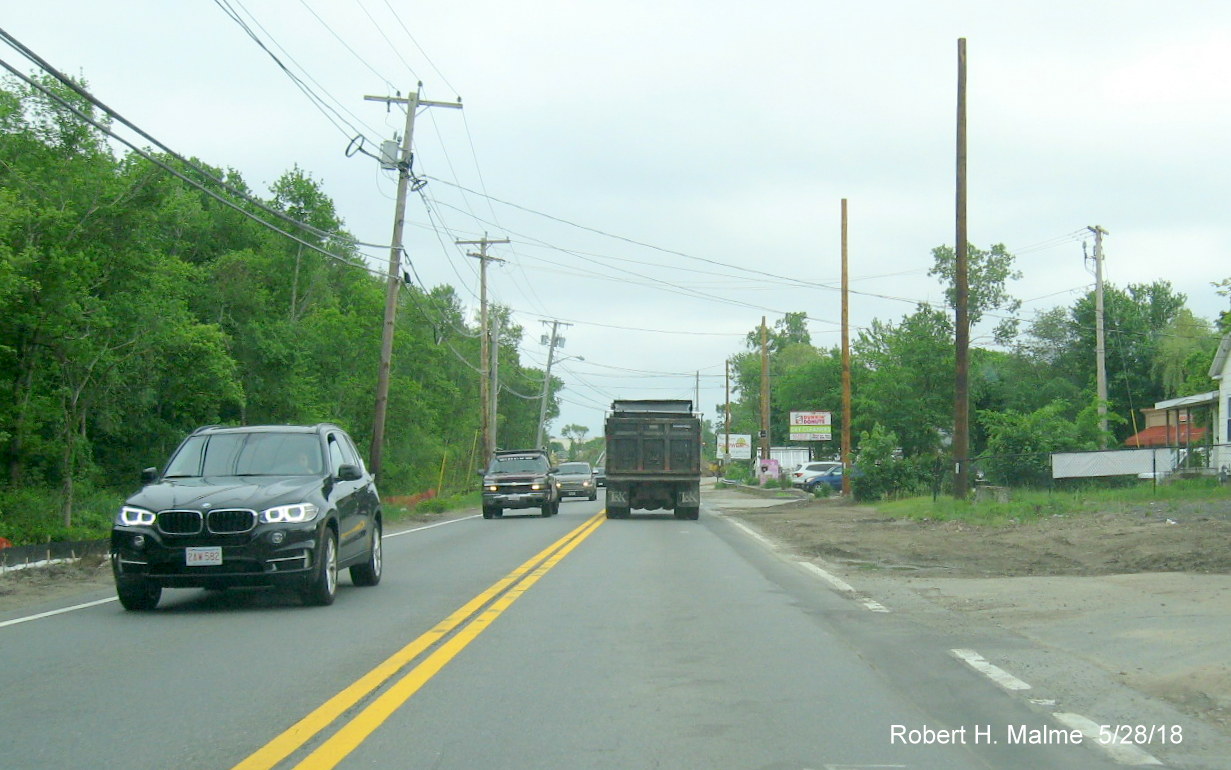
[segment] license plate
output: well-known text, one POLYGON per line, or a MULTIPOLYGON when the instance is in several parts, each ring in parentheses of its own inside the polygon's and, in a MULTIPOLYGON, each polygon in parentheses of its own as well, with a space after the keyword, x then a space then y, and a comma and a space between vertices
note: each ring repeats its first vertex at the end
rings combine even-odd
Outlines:
POLYGON ((218 566, 223 564, 222 553, 222 549, 219 545, 212 547, 187 547, 185 551, 186 566, 190 567, 197 566, 218 566))

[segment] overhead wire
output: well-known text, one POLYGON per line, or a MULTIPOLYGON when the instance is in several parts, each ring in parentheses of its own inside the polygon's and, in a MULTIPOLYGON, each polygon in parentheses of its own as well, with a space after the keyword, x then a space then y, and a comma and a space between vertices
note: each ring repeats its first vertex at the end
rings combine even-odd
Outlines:
MULTIPOLYGON (((345 136, 352 137, 357 134, 362 136, 363 132, 357 130, 353 123, 344 118, 338 110, 331 106, 305 83, 303 79, 289 68, 265 43, 260 37, 232 6, 232 2, 243 9, 240 0, 214 0, 215 4, 243 30, 275 63, 278 67, 301 91, 318 110, 345 136), (346 126, 339 125, 339 120, 346 126)), ((258 26, 262 26, 245 7, 244 11, 258 26)), ((292 57, 279 45, 278 47, 293 61, 292 57)), ((319 89, 320 84, 313 80, 319 89)), ((302 70, 302 66, 295 63, 302 70)), ((348 110, 342 109, 350 114, 348 110)))

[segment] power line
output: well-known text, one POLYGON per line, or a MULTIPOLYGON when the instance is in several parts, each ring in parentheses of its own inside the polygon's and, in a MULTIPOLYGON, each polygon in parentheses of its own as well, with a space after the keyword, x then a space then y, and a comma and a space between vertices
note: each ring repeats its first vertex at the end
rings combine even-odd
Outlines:
MULTIPOLYGON (((215 0, 215 4, 229 17, 262 49, 309 100, 343 135, 350 136, 357 134, 362 135, 353 124, 341 115, 338 110, 328 104, 319 96, 273 52, 231 6, 231 1, 243 8, 238 0, 215 0), (338 120, 346 124, 346 128, 338 124, 338 120)), ((245 7, 244 12, 273 40, 272 36, 245 7)), ((274 41, 287 57, 294 61, 288 52, 274 41)), ((321 85, 308 75, 319 89, 321 85)), ((297 66, 307 74, 306 70, 295 61, 297 66)))

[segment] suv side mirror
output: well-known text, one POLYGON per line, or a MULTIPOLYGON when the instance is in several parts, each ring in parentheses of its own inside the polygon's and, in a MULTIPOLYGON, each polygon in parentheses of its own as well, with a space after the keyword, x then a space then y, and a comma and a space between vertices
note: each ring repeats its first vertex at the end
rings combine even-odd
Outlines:
POLYGON ((556 474, 560 472, 558 467, 551 467, 548 469, 548 473, 552 474, 556 474))
POLYGON ((141 471, 140 477, 142 484, 150 484, 156 482, 158 479, 158 469, 153 467, 146 468, 141 471))
POLYGON ((362 479, 363 475, 359 467, 353 464, 343 464, 338 467, 336 478, 341 481, 356 481, 362 479))

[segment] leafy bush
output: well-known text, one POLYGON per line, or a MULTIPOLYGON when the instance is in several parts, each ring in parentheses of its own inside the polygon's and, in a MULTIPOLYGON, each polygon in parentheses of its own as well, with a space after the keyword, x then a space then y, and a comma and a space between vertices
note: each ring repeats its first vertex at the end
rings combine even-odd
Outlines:
POLYGON ((851 477, 852 494, 857 501, 872 501, 905 496, 930 490, 933 473, 933 459, 928 457, 902 458, 898 451, 898 440, 896 434, 877 423, 870 432, 862 432, 858 452, 855 457, 854 464, 857 470, 851 477))
POLYGON ((1064 402, 1058 400, 1028 414, 1010 410, 1001 412, 979 411, 979 418, 988 433, 986 456, 983 465, 987 469, 989 482, 1005 485, 1046 487, 1052 482, 1050 456, 1054 452, 1078 451, 1096 448, 1098 431, 1094 407, 1088 407, 1075 421, 1065 416, 1070 407, 1064 402))
POLYGON ((94 490, 84 486, 78 488, 72 526, 66 527, 60 522, 61 498, 59 491, 42 487, 28 487, 0 490, 0 536, 8 539, 15 545, 26 545, 58 541, 102 539, 108 537, 112 520, 124 496, 108 490, 94 490))

